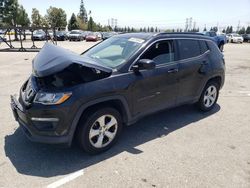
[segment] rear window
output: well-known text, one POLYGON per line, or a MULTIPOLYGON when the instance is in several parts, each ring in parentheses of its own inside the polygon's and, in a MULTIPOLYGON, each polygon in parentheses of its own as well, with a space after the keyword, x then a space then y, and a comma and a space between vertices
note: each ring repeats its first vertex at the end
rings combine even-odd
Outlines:
POLYGON ((200 47, 199 42, 198 40, 186 39, 179 39, 181 40, 177 40, 180 56, 180 59, 186 59, 194 57, 199 56, 201 52, 200 51, 200 47))
POLYGON ((203 54, 209 50, 208 46, 206 42, 207 41, 201 41, 203 40, 199 41, 200 45, 200 50, 202 55, 203 54))

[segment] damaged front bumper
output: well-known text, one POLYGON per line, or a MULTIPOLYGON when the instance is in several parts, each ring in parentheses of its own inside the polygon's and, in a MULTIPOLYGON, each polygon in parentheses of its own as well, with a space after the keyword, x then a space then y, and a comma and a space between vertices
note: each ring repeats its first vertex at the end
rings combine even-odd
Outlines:
POLYGON ((51 144, 59 144, 68 145, 68 147, 71 143, 71 138, 68 134, 64 134, 66 133, 68 128, 69 128, 69 123, 67 126, 65 123, 65 120, 63 119, 64 113, 60 114, 56 111, 63 112, 59 110, 52 111, 54 110, 42 110, 38 107, 32 107, 28 109, 25 109, 25 107, 21 105, 21 104, 16 98, 16 96, 11 96, 11 108, 15 119, 19 124, 28 139, 34 142, 44 143, 51 144), (61 124, 61 122, 64 122, 64 124, 61 124), (66 128, 66 130, 62 129, 66 128))

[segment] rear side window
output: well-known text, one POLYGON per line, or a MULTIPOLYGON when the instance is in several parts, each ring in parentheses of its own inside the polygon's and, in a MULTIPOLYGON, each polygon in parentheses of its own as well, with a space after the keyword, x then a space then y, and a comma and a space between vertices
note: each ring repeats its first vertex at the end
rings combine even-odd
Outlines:
POLYGON ((207 41, 201 41, 203 40, 199 41, 200 45, 200 50, 202 55, 203 54, 209 50, 208 46, 206 42, 207 41))
POLYGON ((186 39, 179 39, 181 40, 177 40, 177 42, 179 50, 179 58, 182 59, 186 59, 198 56, 200 55, 200 47, 199 42, 198 40, 186 39))
POLYGON ((167 41, 163 41, 157 42, 150 47, 149 50, 148 50, 142 55, 140 59, 148 59, 153 60, 156 64, 157 65, 165 64, 170 62, 174 61, 174 52, 173 41, 171 40, 165 40, 167 41))

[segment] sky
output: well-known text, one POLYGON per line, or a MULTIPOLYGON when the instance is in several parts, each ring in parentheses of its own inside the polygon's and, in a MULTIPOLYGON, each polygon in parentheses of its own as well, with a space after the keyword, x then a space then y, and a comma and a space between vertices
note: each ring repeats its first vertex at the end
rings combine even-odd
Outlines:
MULTIPOLYGON (((196 27, 203 29, 206 23, 207 28, 214 26, 219 26, 219 28, 223 28, 229 25, 233 25, 235 29, 238 25, 243 26, 250 25, 250 0, 228 1, 230 0, 187 0, 189 1, 181 0, 128 0, 124 1, 114 0, 107 0, 103 1, 99 0, 83 0, 88 13, 91 10, 94 21, 103 25, 108 25, 108 20, 112 18, 117 19, 118 26, 123 27, 128 26, 137 28, 151 26, 163 29, 175 29, 180 28, 184 29, 185 27, 186 18, 192 18, 192 23, 196 22, 196 27)), ((78 14, 81 0, 43 0, 39 1, 23 0, 19 0, 19 3, 22 4, 30 16, 33 8, 37 8, 40 12, 40 14, 45 15, 48 8, 52 6, 64 9, 67 15, 67 19, 68 21, 73 13, 78 14)))

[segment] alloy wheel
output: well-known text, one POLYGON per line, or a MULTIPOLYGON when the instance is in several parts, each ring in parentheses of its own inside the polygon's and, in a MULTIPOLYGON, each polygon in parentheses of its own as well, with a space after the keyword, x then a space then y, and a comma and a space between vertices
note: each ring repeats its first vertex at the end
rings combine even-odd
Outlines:
POLYGON ((118 127, 118 123, 115 117, 111 115, 104 115, 100 117, 93 123, 93 124, 90 129, 89 136, 89 140, 92 146, 93 146, 96 148, 102 148, 110 144, 116 136, 118 127))
POLYGON ((215 103, 217 95, 217 88, 213 85, 212 85, 208 87, 204 95, 204 97, 203 101, 206 108, 209 108, 210 107, 215 103))

